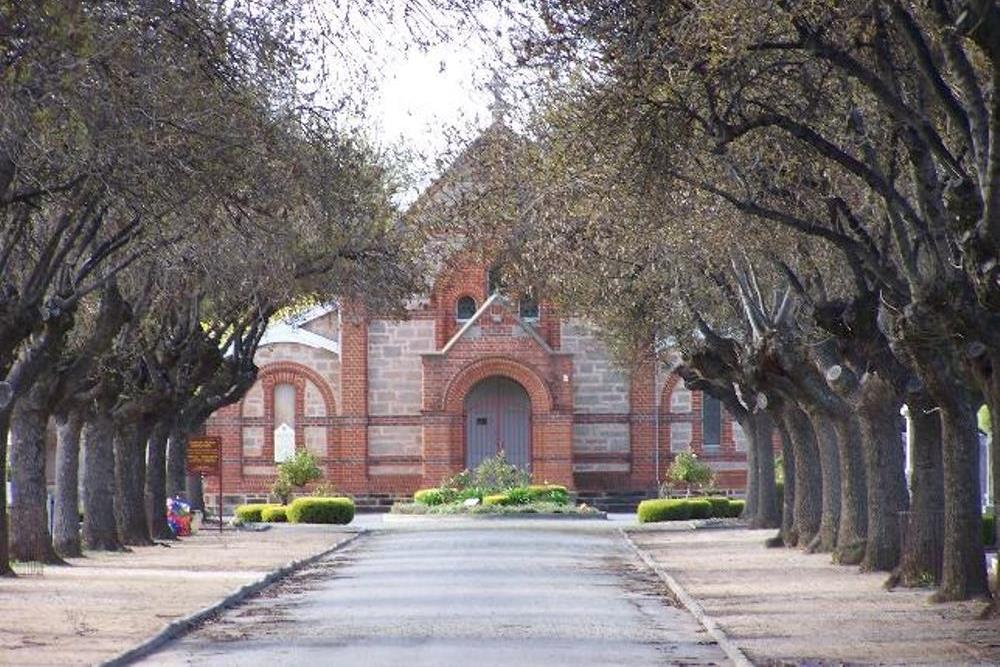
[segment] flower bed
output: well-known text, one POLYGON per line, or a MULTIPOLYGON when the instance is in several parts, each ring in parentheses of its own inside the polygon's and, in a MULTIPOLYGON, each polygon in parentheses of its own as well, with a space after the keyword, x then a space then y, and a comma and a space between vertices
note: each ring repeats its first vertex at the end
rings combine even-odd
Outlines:
POLYGON ((412 503, 397 503, 390 509, 393 514, 421 515, 522 514, 558 514, 603 517, 603 512, 585 505, 575 506, 566 487, 552 484, 531 484, 527 473, 508 463, 502 453, 496 456, 483 462, 473 471, 465 471, 448 479, 437 488, 423 489, 416 492, 412 503))

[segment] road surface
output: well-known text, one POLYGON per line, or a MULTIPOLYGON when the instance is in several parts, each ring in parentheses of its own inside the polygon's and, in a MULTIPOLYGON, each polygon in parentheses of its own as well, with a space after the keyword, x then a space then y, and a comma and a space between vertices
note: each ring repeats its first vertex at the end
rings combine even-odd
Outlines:
POLYGON ((362 537, 345 551, 325 559, 270 588, 143 661, 148 665, 339 665, 387 666, 450 665, 521 667, 532 666, 726 664, 725 655, 691 615, 671 601, 665 586, 636 559, 616 530, 590 522, 471 522, 378 530, 362 537))

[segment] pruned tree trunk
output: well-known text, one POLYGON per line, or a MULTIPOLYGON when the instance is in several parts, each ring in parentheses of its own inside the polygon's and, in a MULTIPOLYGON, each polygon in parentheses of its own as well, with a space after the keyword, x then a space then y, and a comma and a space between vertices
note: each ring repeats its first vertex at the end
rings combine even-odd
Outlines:
POLYGON ((167 460, 166 464, 167 478, 167 497, 186 496, 186 457, 187 431, 179 425, 175 425, 171 430, 167 447, 167 460))
POLYGON ((746 498, 742 516, 753 528, 759 509, 760 483, 757 446, 753 415, 748 413, 739 424, 748 437, 747 458, 747 475, 746 498))
POLYGON ((793 511, 794 531, 797 536, 797 545, 806 548, 819 534, 822 514, 822 480, 820 458, 811 423, 805 413, 795 405, 789 405, 783 411, 783 420, 794 449, 794 506, 793 511))
POLYGON ((56 489, 53 526, 53 546, 57 553, 64 557, 78 557, 82 555, 80 534, 79 499, 79 466, 80 438, 82 427, 82 419, 78 412, 72 411, 67 414, 55 416, 57 436, 56 465, 56 489))
POLYGON ((837 438, 832 422, 824 415, 817 413, 810 418, 819 455, 822 493, 821 504, 821 516, 819 530, 811 542, 806 545, 808 552, 832 552, 836 548, 841 514, 841 480, 837 438))
POLYGON ((115 464, 115 514, 118 525, 119 536, 124 544, 134 546, 144 546, 152 543, 146 517, 144 493, 145 493, 145 447, 149 430, 142 422, 123 425, 118 428, 114 440, 115 464))
MULTIPOLYGON (((0 576, 13 576, 14 572, 10 565, 9 546, 9 529, 6 484, 2 483, 0 487, 0 576)), ((10 409, 9 405, 5 408, 0 406, 0 482, 5 482, 7 469, 6 464, 8 453, 8 439, 10 416, 10 409)))
POLYGON ((782 422, 778 420, 777 424, 782 443, 783 483, 781 531, 780 536, 785 545, 791 547, 798 543, 798 535, 794 520, 794 513, 796 493, 796 461, 794 447, 787 430, 782 422))
POLYGON ((914 394, 908 403, 911 476, 910 484, 912 496, 910 510, 905 528, 907 538, 903 546, 899 572, 900 582, 906 586, 919 586, 931 581, 940 582, 943 551, 943 515, 944 500, 941 425, 938 410, 926 394, 914 394))
POLYGON ((901 402, 892 385, 878 373, 869 373, 862 380, 858 398, 858 412, 864 448, 867 484, 867 539, 861 567, 866 571, 891 571, 898 565, 900 557, 900 515, 907 509, 909 500, 906 487, 904 446, 901 437, 901 402))
POLYGON ((171 426, 169 421, 159 421, 151 431, 147 447, 147 468, 145 484, 145 508, 150 534, 153 539, 173 539, 174 536, 166 520, 166 467, 167 443, 171 426))
POLYGON ((984 548, 982 542, 982 512, 978 471, 979 445, 975 411, 970 403, 954 395, 951 401, 941 403, 941 418, 943 442, 944 500, 944 550, 942 578, 936 597, 941 600, 960 600, 989 595, 986 573, 984 548))
POLYGON ((858 418, 849 412, 831 419, 837 437, 838 453, 840 468, 840 488, 841 504, 836 547, 834 554, 835 561, 844 564, 858 564, 863 560, 867 542, 867 490, 861 429, 858 418))
POLYGON ((10 466, 13 496, 10 512, 10 552, 13 559, 24 561, 38 561, 53 564, 63 564, 62 559, 54 551, 48 525, 48 499, 46 479, 46 429, 48 418, 48 411, 45 405, 45 386, 37 384, 16 403, 11 422, 10 466))
POLYGON ((123 548, 117 532, 117 524, 115 514, 115 476, 114 427, 112 419, 106 412, 98 410, 83 428, 84 485, 84 509, 83 538, 84 548, 92 550, 117 551, 123 548))
POLYGON ((750 443, 749 449, 755 451, 753 466, 756 472, 758 486, 757 503, 753 514, 749 516, 752 528, 778 528, 781 524, 781 510, 778 504, 775 483, 775 469, 772 437, 774 429, 774 424, 769 415, 763 412, 758 412, 753 414, 747 426, 750 443))

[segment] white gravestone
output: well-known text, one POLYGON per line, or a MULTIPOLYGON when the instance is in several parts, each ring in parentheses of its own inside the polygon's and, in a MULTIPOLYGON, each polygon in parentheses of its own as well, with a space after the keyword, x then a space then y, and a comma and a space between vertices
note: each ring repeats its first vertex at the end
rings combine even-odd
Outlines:
POLYGON ((283 423, 274 430, 274 460, 277 464, 283 462, 293 457, 295 453, 295 430, 287 424, 283 423))

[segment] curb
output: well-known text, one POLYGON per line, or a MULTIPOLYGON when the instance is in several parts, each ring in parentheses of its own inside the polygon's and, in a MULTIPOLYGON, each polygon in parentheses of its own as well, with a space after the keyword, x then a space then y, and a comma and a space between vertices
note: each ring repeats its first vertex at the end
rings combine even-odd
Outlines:
POLYGON ((607 521, 607 513, 601 512, 588 515, 565 513, 522 513, 502 514, 478 513, 449 515, 445 514, 401 514, 387 513, 383 515, 383 523, 391 524, 398 523, 457 522, 469 520, 478 521, 490 521, 545 520, 560 520, 575 521, 588 520, 607 521))
POLYGON ((725 633, 712 617, 707 614, 701 606, 680 584, 673 576, 668 573, 647 554, 639 548, 624 529, 619 528, 620 533, 626 543, 636 554, 668 587, 675 596, 683 603, 686 608, 701 624, 717 643, 731 661, 738 667, 754 667, 752 663, 743 652, 725 633))
POLYGON ((153 653, 170 641, 180 638, 198 627, 209 618, 226 609, 235 605, 266 587, 315 562, 346 547, 369 532, 366 528, 340 541, 331 547, 321 552, 286 564, 260 578, 237 589, 221 600, 189 615, 170 622, 156 634, 142 643, 102 663, 102 667, 118 667, 130 664, 153 653))

